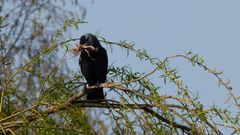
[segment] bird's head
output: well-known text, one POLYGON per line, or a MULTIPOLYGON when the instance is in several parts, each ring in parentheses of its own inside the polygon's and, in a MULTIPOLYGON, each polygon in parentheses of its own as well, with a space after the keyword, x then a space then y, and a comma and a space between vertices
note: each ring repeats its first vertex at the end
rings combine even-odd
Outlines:
POLYGON ((86 34, 82 36, 81 35, 80 41, 80 45, 91 46, 93 46, 95 48, 101 47, 100 43, 97 38, 97 37, 90 33, 88 33, 86 34))

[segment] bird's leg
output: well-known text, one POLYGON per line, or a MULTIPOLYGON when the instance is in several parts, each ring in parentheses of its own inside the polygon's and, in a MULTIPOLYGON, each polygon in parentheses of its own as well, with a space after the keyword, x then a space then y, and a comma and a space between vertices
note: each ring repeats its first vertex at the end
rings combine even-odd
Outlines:
POLYGON ((93 90, 91 89, 93 88, 88 88, 90 87, 89 84, 86 83, 84 86, 84 92, 88 93, 93 90))
POLYGON ((100 85, 100 83, 98 81, 96 84, 96 87, 99 87, 100 85))
POLYGON ((87 83, 84 85, 84 88, 87 88, 88 90, 89 86, 87 83))

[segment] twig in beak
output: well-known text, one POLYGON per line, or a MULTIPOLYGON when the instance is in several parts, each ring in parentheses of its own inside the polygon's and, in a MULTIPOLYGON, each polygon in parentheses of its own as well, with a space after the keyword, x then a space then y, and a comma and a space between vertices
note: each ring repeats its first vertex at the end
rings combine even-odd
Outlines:
POLYGON ((97 51, 97 49, 90 45, 84 44, 80 45, 82 44, 76 44, 76 47, 73 48, 69 51, 75 56, 76 56, 80 53, 79 52, 83 51, 83 50, 87 52, 89 56, 89 51, 97 51))

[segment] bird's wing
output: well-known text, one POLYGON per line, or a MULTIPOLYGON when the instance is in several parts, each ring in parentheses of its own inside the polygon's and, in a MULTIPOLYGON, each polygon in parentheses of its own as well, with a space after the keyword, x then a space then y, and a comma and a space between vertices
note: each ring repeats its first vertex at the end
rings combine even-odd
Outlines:
POLYGON ((103 48, 102 48, 98 50, 97 60, 96 62, 98 69, 97 75, 99 80, 99 83, 104 83, 106 80, 107 71, 108 67, 108 62, 107 53, 105 49, 103 48))

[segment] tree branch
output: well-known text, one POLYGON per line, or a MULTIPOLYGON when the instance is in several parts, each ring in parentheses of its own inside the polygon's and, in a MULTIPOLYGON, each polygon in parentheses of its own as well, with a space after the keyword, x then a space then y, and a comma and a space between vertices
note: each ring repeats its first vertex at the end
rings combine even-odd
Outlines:
MULTIPOLYGON (((185 126, 172 121, 165 118, 156 112, 151 109, 151 108, 163 106, 163 105, 170 108, 175 108, 184 110, 184 107, 180 106, 181 105, 167 104, 122 104, 115 101, 109 100, 78 100, 92 90, 89 90, 84 92, 85 93, 79 92, 78 94, 71 97, 62 105, 60 106, 52 106, 45 110, 40 113, 43 115, 48 115, 56 113, 65 110, 72 107, 72 106, 83 107, 81 108, 87 107, 104 108, 111 109, 109 108, 115 109, 119 109, 124 108, 129 109, 127 108, 134 109, 140 109, 152 115, 168 125, 175 127, 173 128, 181 129, 184 133, 188 134, 192 134, 189 132, 194 131, 196 131, 190 128, 192 127, 185 126)), ((13 131, 21 127, 24 122, 20 123, 14 124, 5 125, 4 126, 4 121, 9 119, 5 119, 5 120, 0 122, 1 126, 2 124, 6 133, 9 129, 13 131)), ((100 85, 100 87, 111 88, 116 88, 125 91, 130 92, 134 92, 136 91, 126 89, 123 87, 116 84, 109 83, 105 83, 100 85)), ((29 123, 39 119, 38 114, 31 114, 26 117, 25 122, 29 123)), ((97 88, 97 86, 90 86, 92 87, 88 87, 88 89, 97 88)), ((223 134, 218 130, 217 130, 217 134, 223 134)), ((9 117, 12 118, 17 116, 19 115, 15 115, 14 117, 9 117)), ((137 95, 139 94, 138 92, 137 95)))

